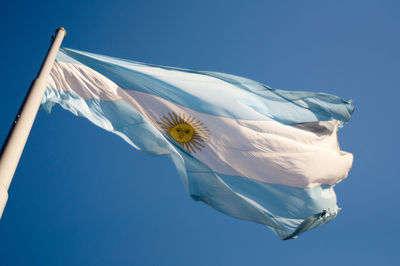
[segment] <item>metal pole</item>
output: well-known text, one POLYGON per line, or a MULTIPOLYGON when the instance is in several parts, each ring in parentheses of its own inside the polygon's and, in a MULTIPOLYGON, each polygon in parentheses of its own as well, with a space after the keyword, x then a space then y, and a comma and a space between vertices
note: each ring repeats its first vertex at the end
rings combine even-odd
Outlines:
POLYGON ((62 41, 66 34, 65 28, 60 28, 56 30, 55 36, 36 78, 31 84, 30 88, 10 130, 6 140, 3 145, 0 156, 0 219, 4 210, 8 197, 8 190, 28 137, 45 91, 45 85, 54 63, 54 61, 62 41))

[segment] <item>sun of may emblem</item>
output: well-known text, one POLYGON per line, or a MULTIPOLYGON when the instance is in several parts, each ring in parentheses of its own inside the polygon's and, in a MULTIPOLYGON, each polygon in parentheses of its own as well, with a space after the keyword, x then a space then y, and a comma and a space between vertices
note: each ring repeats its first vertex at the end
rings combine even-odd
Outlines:
POLYGON ((191 153, 195 153, 198 149, 199 151, 204 147, 203 143, 207 140, 209 131, 203 124, 203 123, 190 116, 185 116, 185 114, 170 112, 168 116, 164 116, 159 119, 162 120, 158 123, 165 133, 172 137, 181 146, 191 153))

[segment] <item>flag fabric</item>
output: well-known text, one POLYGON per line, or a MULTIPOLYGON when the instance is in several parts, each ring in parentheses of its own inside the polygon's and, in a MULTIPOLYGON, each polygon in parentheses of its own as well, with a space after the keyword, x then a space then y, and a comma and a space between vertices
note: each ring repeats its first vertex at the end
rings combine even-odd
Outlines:
POLYGON ((42 108, 50 112, 55 103, 78 116, 84 117, 98 126, 118 135, 135 148, 152 155, 168 155, 172 159, 188 193, 193 199, 201 201, 221 212, 237 218, 263 224, 270 228, 282 239, 294 238, 303 232, 331 221, 340 210, 333 187, 347 176, 352 164, 353 155, 340 150, 336 132, 349 120, 354 108, 351 102, 329 94, 277 90, 249 79, 222 73, 189 70, 148 64, 114 58, 61 47, 47 83, 46 91, 42 101, 42 108))

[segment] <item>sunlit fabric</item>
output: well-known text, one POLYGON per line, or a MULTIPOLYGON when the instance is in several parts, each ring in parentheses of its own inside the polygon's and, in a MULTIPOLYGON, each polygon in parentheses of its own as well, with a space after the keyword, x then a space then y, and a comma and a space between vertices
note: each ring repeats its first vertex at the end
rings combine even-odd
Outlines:
POLYGON ((353 111, 353 103, 328 94, 277 90, 251 80, 227 74, 151 65, 62 48, 59 52, 50 76, 41 106, 49 112, 55 103, 79 116, 84 117, 96 125, 120 136, 135 148, 153 155, 168 155, 173 161, 189 195, 228 215, 266 225, 282 239, 293 238, 307 230, 317 227, 335 218, 339 210, 333 186, 346 177, 351 167, 353 158, 352 154, 340 150, 336 131, 349 120, 353 111))

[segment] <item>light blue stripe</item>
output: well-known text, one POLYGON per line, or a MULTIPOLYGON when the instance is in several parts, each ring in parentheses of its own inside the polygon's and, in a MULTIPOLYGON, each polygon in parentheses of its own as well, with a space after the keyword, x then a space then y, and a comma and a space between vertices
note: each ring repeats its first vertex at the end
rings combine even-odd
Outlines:
POLYGON ((121 136, 129 143, 135 147, 151 155, 159 155, 168 154, 175 164, 179 174, 188 192, 193 199, 202 201, 219 211, 234 217, 266 225, 272 229, 283 239, 294 236, 310 228, 321 225, 329 221, 331 219, 320 219, 320 213, 326 211, 334 216, 337 212, 336 197, 331 186, 321 186, 310 189, 297 188, 281 185, 269 184, 251 180, 242 177, 222 175, 214 172, 183 149, 176 143, 158 130, 150 123, 146 121, 140 113, 123 100, 113 101, 103 101, 96 99, 84 100, 72 92, 60 93, 57 89, 47 88, 42 103, 42 108, 50 112, 54 104, 58 103, 65 109, 70 111, 76 115, 86 118, 98 126, 121 136))
POLYGON ((351 102, 330 94, 288 91, 272 89, 265 85, 248 79, 221 73, 194 71, 162 66, 157 66, 82 52, 62 47, 56 59, 61 62, 78 62, 89 67, 110 79, 124 89, 135 90, 143 92, 163 98, 169 101, 192 109, 196 111, 218 116, 249 120, 274 120, 286 124, 292 124, 321 121, 337 120, 344 124, 349 120, 354 108, 351 102), (211 76, 229 83, 242 90, 241 95, 233 91, 228 95, 214 97, 219 93, 207 87, 202 88, 205 97, 200 98, 192 94, 187 89, 174 86, 152 76, 135 71, 126 67, 127 65, 138 66, 136 65, 157 67, 165 69, 211 76))
POLYGON ((348 122, 354 110, 354 107, 351 101, 347 101, 333 95, 325 93, 318 93, 295 91, 288 91, 269 88, 268 86, 252 80, 224 73, 208 72, 202 72, 202 73, 218 78, 269 100, 267 109, 265 105, 259 106, 254 105, 245 99, 242 99, 241 102, 255 109, 261 113, 269 113, 272 119, 288 124, 292 124, 294 122, 302 123, 312 121, 304 121, 303 116, 308 116, 308 111, 312 111, 318 121, 328 121, 333 119, 341 122, 341 125, 348 122), (288 102, 292 104, 291 108, 295 108, 298 110, 294 113, 288 112, 282 112, 282 104, 288 104, 288 102))
POLYGON ((265 183, 250 179, 236 176, 229 176, 218 174, 221 179, 235 191, 247 197, 254 199, 255 194, 257 197, 256 202, 264 207, 272 213, 278 216, 293 219, 305 219, 311 215, 318 213, 328 209, 335 211, 337 207, 336 204, 336 196, 331 185, 325 185, 319 186, 309 189, 304 189, 300 188, 274 184, 265 183))

